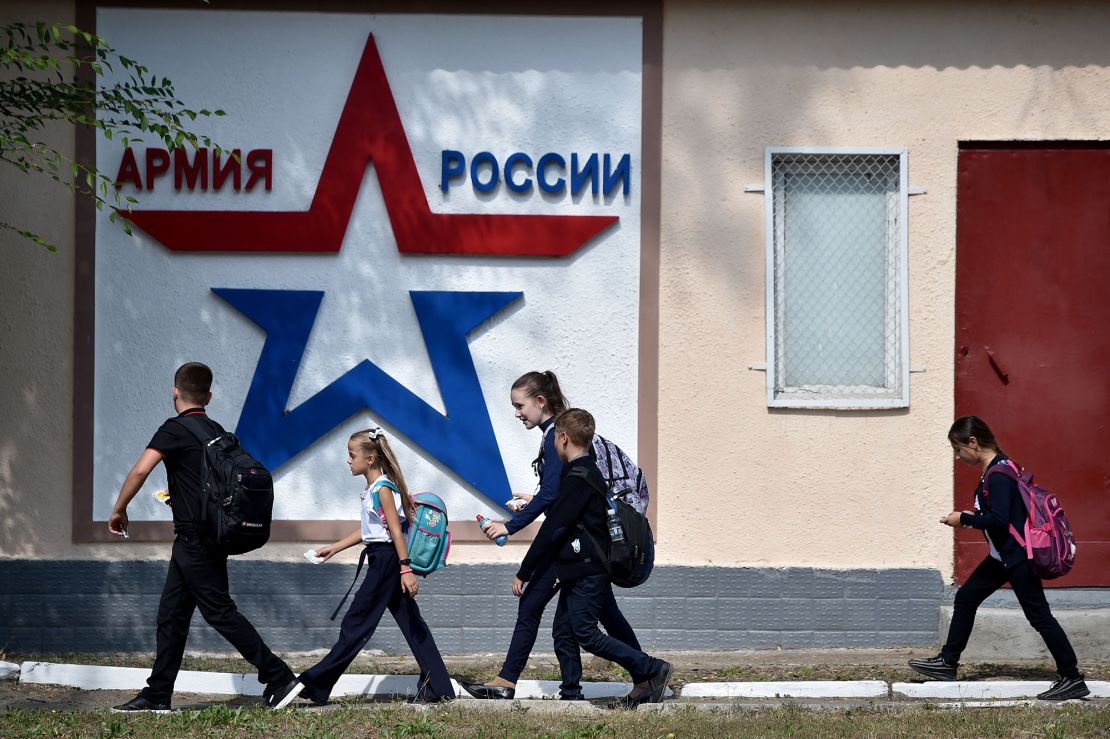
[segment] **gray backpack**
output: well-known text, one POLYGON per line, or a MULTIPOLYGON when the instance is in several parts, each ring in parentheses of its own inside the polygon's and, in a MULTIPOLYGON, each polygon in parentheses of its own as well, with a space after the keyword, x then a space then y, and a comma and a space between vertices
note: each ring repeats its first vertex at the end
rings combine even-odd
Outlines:
POLYGON ((591 455, 610 488, 612 497, 622 500, 642 515, 646 515, 650 497, 648 485, 641 469, 613 442, 599 435, 594 435, 591 455))

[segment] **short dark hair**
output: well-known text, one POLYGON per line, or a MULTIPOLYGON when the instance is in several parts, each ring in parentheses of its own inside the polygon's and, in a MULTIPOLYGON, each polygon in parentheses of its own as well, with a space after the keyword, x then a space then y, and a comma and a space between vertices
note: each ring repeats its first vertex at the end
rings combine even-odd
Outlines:
POLYGON ((179 367, 176 371, 174 377, 174 385, 185 400, 189 402, 202 403, 206 401, 211 389, 213 378, 212 370, 206 365, 198 362, 189 362, 179 367))
POLYGON ((571 408, 559 414, 555 421, 555 429, 565 433, 576 446, 587 448, 591 445, 596 428, 594 419, 590 413, 582 409, 576 408, 571 408))

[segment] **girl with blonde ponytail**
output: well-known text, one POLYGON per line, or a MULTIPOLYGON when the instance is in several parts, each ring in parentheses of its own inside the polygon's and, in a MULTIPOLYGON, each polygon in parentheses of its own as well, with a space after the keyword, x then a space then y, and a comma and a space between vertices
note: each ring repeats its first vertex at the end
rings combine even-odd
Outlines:
POLYGON ((454 699, 455 695, 451 680, 429 629, 415 601, 420 585, 411 568, 401 521, 414 519, 415 505, 394 454, 381 428, 371 428, 351 434, 348 444, 348 463, 352 475, 365 477, 367 486, 361 496, 361 527, 342 539, 317 549, 316 555, 326 561, 341 551, 360 543, 364 544, 354 581, 365 564, 368 572, 343 619, 339 638, 326 657, 296 678, 303 688, 291 690, 275 704, 274 708, 283 708, 299 695, 318 705, 326 704, 336 682, 372 636, 386 608, 390 610, 420 667, 420 676, 416 698, 420 701, 435 702, 454 699))
POLYGON ((406 519, 411 520, 415 514, 415 503, 410 494, 402 472, 394 454, 385 436, 378 430, 377 438, 370 438, 371 430, 357 432, 351 437, 351 441, 357 441, 364 454, 371 455, 376 454, 380 464, 381 473, 395 484, 399 492, 406 519))

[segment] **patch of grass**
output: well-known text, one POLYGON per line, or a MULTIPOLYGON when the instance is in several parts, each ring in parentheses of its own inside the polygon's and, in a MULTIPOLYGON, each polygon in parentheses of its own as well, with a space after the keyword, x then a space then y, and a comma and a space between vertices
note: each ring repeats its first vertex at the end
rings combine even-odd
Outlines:
POLYGON ((873 708, 815 711, 794 704, 757 711, 734 706, 732 712, 707 712, 691 708, 665 712, 608 712, 602 717, 527 711, 487 713, 449 706, 418 714, 408 706, 394 705, 371 709, 342 706, 330 711, 302 710, 271 712, 259 707, 232 709, 218 706, 196 711, 180 711, 170 716, 123 716, 102 711, 64 713, 16 709, 0 715, 0 736, 16 738, 67 736, 160 739, 236 736, 264 736, 278 738, 372 736, 395 737, 514 737, 564 739, 583 737, 665 737, 786 736, 829 737, 857 736, 890 737, 941 736, 952 737, 1027 737, 1110 736, 1110 705, 1035 706, 948 711, 919 707, 903 710, 873 708))
POLYGON ((396 721, 382 732, 382 737, 438 736, 442 735, 446 725, 425 714, 421 714, 413 717, 396 721))

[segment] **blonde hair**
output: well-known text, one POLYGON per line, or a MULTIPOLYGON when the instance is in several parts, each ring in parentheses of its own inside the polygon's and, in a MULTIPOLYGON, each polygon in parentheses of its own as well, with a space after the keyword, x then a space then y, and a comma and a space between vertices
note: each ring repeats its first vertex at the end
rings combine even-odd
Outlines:
POLYGON ((403 506, 406 516, 409 521, 413 520, 415 513, 415 503, 411 496, 400 467, 392 450, 384 434, 380 428, 371 428, 356 432, 350 436, 350 441, 356 441, 360 450, 367 454, 372 454, 376 456, 376 460, 382 471, 397 487, 400 492, 403 506))

